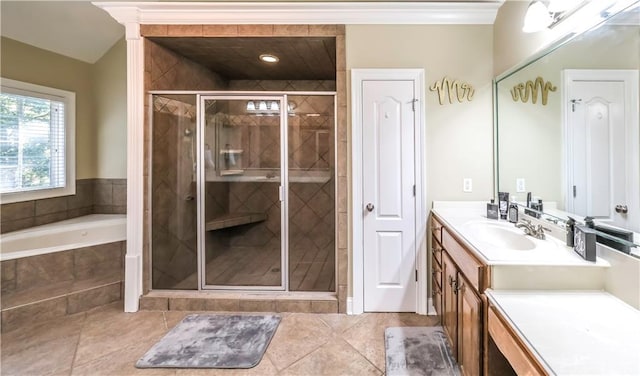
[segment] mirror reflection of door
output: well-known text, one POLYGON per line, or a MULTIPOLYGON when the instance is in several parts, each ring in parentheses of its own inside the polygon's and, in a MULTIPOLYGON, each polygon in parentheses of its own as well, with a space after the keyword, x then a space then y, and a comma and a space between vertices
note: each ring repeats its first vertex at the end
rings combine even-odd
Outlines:
POLYGON ((637 174, 639 156, 636 144, 638 135, 637 92, 638 71, 624 70, 566 70, 565 75, 566 100, 565 105, 567 139, 567 201, 569 211, 581 216, 590 216, 613 225, 638 230, 639 225, 638 184, 632 177, 637 174), (636 110, 627 103, 635 97, 636 110))

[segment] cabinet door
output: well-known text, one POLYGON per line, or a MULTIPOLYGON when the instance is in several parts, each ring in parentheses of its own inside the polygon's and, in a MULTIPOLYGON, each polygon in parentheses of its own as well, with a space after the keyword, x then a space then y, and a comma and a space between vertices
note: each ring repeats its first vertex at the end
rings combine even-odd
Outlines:
POLYGON ((482 302, 466 279, 460 273, 458 276, 458 289, 457 293, 458 301, 458 354, 457 359, 463 375, 473 376, 480 375, 481 371, 482 327, 482 302))
POLYGON ((457 345, 458 337, 457 320, 458 320, 456 292, 455 289, 456 285, 457 271, 455 265, 446 252, 442 252, 442 271, 443 275, 442 286, 443 299, 442 318, 443 326, 450 342, 454 357, 458 359, 457 345))

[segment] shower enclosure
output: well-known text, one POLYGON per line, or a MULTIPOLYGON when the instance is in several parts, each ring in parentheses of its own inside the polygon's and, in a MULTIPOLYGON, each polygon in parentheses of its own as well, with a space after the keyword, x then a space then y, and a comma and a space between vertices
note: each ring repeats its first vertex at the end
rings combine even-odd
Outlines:
POLYGON ((250 92, 234 93, 230 92, 175 94, 164 92, 153 94, 151 183, 152 289, 193 289, 309 291, 335 291, 335 92, 250 92))

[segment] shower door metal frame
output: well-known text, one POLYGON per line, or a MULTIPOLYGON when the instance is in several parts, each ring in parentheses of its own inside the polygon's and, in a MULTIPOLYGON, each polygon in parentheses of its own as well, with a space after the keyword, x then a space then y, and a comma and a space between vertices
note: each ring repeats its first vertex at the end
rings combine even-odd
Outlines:
POLYGON ((197 225, 197 252, 198 274, 198 290, 206 290, 288 291, 289 272, 288 267, 288 198, 288 141, 287 134, 288 128, 287 95, 264 92, 257 92, 253 94, 246 92, 224 92, 222 93, 203 93, 197 95, 197 111, 198 115, 197 124, 198 129, 197 152, 197 225), (280 170, 279 194, 281 222, 280 239, 280 250, 281 260, 280 264, 281 282, 279 286, 256 286, 206 285, 205 231, 205 192, 206 174, 204 161, 205 141, 205 100, 251 100, 280 101, 280 170))

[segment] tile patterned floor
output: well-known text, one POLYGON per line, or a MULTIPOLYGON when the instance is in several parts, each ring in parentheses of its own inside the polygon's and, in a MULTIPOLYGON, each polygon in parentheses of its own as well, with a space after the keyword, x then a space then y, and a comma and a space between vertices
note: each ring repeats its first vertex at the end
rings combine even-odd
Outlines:
POLYGON ((136 369, 133 364, 157 341, 186 315, 193 312, 157 311, 143 311, 136 313, 124 313, 121 301, 100 308, 47 322, 37 323, 2 334, 1 343, 1 365, 0 372, 3 376, 16 375, 136 375, 261 375, 383 375, 385 366, 384 355, 384 328, 392 326, 430 326, 439 324, 437 317, 400 313, 370 313, 359 315, 284 313, 282 321, 260 364, 254 368, 246 370, 136 369))

